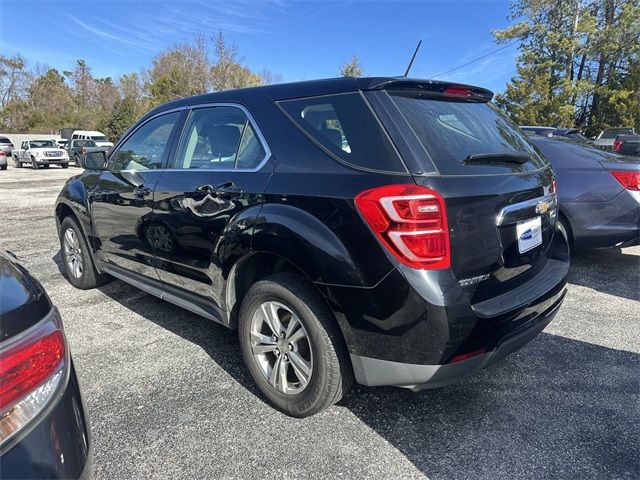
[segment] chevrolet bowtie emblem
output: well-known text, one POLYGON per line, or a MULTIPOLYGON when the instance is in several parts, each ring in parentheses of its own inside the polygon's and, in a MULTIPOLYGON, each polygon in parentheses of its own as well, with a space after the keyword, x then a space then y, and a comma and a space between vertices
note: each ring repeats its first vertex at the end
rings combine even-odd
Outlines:
POLYGON ((551 207, 549 203, 545 201, 540 201, 536 206, 536 213, 539 214, 543 214, 547 212, 550 208, 551 207))

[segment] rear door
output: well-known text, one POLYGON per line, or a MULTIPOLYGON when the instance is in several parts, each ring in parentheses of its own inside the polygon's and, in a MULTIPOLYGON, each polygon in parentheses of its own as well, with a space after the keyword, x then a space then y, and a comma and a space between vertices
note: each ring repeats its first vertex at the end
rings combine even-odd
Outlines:
POLYGON ((182 112, 173 112, 157 116, 142 124, 121 143, 109 160, 109 169, 103 171, 90 195, 91 211, 97 252, 99 260, 114 269, 119 269, 131 275, 139 275, 153 279, 158 279, 153 264, 154 257, 152 245, 148 242, 145 228, 151 218, 153 206, 152 192, 161 175, 182 112))
POLYGON ((255 123, 246 109, 237 105, 224 104, 193 109, 186 120, 172 164, 156 185, 154 195, 155 208, 152 220, 143 227, 143 235, 155 248, 158 272, 168 289, 174 288, 203 297, 221 306, 220 295, 223 284, 223 266, 233 263, 233 259, 249 250, 251 225, 258 213, 265 187, 273 169, 270 152, 255 123))
MULTIPOLYGON (((451 248, 451 267, 459 280, 484 279, 494 276, 513 285, 519 275, 541 268, 546 260, 545 253, 553 237, 557 212, 553 170, 528 142, 519 129, 487 103, 491 92, 469 87, 436 85, 438 91, 429 91, 432 85, 427 84, 424 89, 391 89, 366 93, 399 147, 404 149, 403 156, 410 165, 416 183, 435 189, 444 197, 449 224, 451 248)), ((499 293, 499 286, 493 293, 499 293)))

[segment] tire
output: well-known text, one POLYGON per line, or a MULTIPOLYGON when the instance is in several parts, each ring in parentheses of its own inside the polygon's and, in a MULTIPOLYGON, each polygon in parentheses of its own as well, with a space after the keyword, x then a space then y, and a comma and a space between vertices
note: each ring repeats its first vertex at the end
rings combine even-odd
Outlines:
POLYGON ((0 169, 3 170, 7 170, 8 166, 9 165, 2 165, 1 167, 0 165, 0 169))
POLYGON ((81 165, 80 159, 78 155, 74 155, 74 163, 76 167, 80 167, 81 165))
POLYGON ((46 169, 47 169, 51 166, 49 164, 45 164, 42 166, 46 169))
POLYGON ((32 158, 31 163, 32 169, 36 169, 37 170, 39 168, 37 162, 34 158, 32 158))
POLYGON ((14 156, 13 158, 14 162, 16 168, 21 168, 22 166, 21 162, 14 156))
POLYGON ((557 227, 560 233, 562 233, 571 248, 573 241, 571 232, 571 228, 568 224, 567 220, 563 216, 559 216, 557 224, 557 227))
POLYGON ((305 417, 313 415, 339 401, 350 389, 353 383, 353 373, 344 339, 332 313, 317 291, 302 277, 288 273, 279 273, 255 283, 246 294, 240 310, 239 335, 244 361, 259 389, 275 408, 293 417, 305 417), (263 305, 267 305, 267 311, 276 311, 283 331, 292 327, 291 334, 281 339, 267 333, 273 331, 262 310, 263 305), (269 381, 269 372, 273 372, 279 361, 284 367, 284 376, 277 375, 269 381), (261 334, 261 342, 255 342, 251 332, 261 334), (305 369, 310 367, 310 374, 306 376, 305 369), (295 337, 302 338, 289 343, 295 337), (297 319, 292 328, 293 317, 297 319))
POLYGON ((94 288, 105 284, 113 279, 108 275, 98 273, 91 256, 84 236, 80 228, 77 223, 73 218, 68 216, 62 221, 60 231, 60 242, 64 268, 67 279, 74 287, 85 290, 94 288), (73 259, 80 263, 80 270, 75 269, 73 259), (73 237, 73 242, 70 241, 70 237, 73 237), (72 242, 75 248, 71 246, 72 242), (73 233, 66 233, 69 231, 73 233))
POLYGON ((61 164, 61 167, 64 169, 68 168, 69 164, 68 166, 68 163, 65 163, 61 164))

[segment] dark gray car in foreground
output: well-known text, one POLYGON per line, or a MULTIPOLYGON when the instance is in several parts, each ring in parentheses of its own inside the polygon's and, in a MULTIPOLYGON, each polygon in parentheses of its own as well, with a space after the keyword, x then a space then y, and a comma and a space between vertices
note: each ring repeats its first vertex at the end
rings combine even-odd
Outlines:
POLYGON ((88 422, 85 415, 79 386, 59 313, 40 284, 18 263, 10 256, 0 253, 0 479, 33 479, 38 478, 59 479, 80 478, 90 475, 89 457, 90 443, 88 422))
POLYGON ((562 139, 537 136, 531 136, 530 139, 551 163, 557 176, 558 199, 560 204, 559 225, 563 229, 574 246, 590 248, 599 247, 628 246, 640 244, 640 158, 632 157, 624 157, 600 149, 587 147, 562 139))

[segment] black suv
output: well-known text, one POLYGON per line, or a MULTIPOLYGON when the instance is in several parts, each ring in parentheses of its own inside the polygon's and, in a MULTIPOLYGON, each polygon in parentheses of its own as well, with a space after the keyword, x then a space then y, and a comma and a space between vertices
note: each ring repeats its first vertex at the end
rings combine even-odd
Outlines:
POLYGON ((516 127, 489 104, 493 93, 477 87, 401 78, 343 78, 250 88, 210 94, 173 101, 148 113, 123 136, 107 158, 102 152, 87 156, 87 171, 69 180, 57 200, 56 215, 68 280, 78 288, 93 288, 114 277, 233 329, 237 327, 245 362, 260 390, 278 408, 293 416, 309 416, 338 401, 355 381, 368 386, 393 385, 418 390, 457 382, 524 345, 549 324, 563 301, 569 261, 566 240, 556 232, 557 203, 553 170, 516 127))

